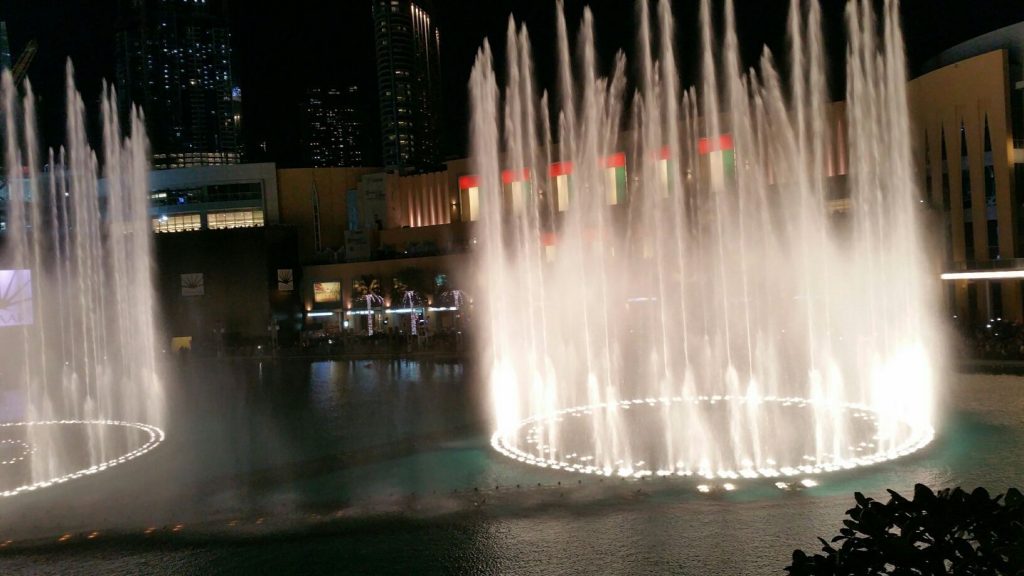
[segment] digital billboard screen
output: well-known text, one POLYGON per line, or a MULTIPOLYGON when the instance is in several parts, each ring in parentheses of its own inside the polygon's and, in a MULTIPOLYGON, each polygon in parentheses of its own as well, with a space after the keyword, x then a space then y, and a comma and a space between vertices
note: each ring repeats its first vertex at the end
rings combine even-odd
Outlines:
POLYGON ((33 323, 32 287, 31 271, 26 269, 17 270, 0 270, 0 327, 18 326, 29 325, 33 323))

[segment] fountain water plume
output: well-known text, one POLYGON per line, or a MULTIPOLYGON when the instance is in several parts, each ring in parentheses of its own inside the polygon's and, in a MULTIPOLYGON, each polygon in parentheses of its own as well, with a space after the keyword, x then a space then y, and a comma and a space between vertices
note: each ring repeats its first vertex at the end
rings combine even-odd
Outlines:
POLYGON ((897 2, 886 0, 880 29, 867 0, 849 2, 846 104, 829 104, 819 3, 792 0, 788 23, 790 72, 782 78, 767 48, 756 67, 743 69, 732 0, 725 2, 721 41, 714 34, 712 2, 701 2, 701 71, 699 88, 680 88, 670 2, 637 2, 637 76, 629 81, 624 55, 617 54, 607 78, 598 73, 592 13, 584 8, 573 60, 562 2, 557 9, 558 98, 536 97, 528 32, 510 18, 503 90, 486 41, 478 54, 470 82, 472 163, 480 184, 479 281, 485 292, 488 332, 480 353, 489 365, 496 429, 491 444, 516 459, 543 466, 608 475, 696 475, 728 478, 803 474, 849 468, 895 458, 926 445, 934 435, 933 303, 921 241, 916 187, 911 166, 905 68, 897 2))
POLYGON ((0 426, 0 433, 20 435, 15 441, 32 447, 24 465, 0 467, 0 494, 8 496, 107 469, 151 449, 163 438, 164 398, 157 357, 158 342, 154 320, 152 231, 149 213, 148 146, 140 111, 132 110, 127 138, 122 136, 114 91, 104 84, 101 104, 103 165, 87 142, 84 102, 74 86, 72 64, 67 65, 67 146, 46 152, 43 172, 35 126, 35 97, 27 80, 20 101, 10 73, 4 70, 2 80, 6 185, 3 191, 6 230, 0 237, 0 284, 19 285, 21 303, 0 302, 0 388, 21 410, 8 405, 3 419, 21 419, 0 426))

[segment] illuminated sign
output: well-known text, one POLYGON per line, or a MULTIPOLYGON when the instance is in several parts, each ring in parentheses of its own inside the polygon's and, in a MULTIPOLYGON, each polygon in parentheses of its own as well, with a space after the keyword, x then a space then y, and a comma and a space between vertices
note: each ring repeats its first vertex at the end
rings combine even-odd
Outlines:
POLYGON ((316 282, 313 284, 314 296, 314 302, 319 303, 336 302, 340 301, 341 282, 316 282))
POLYGON ((182 296, 203 296, 205 292, 204 279, 203 273, 189 273, 185 274, 181 274, 181 292, 182 296))
POLYGON ((0 327, 29 325, 33 323, 32 289, 31 276, 31 271, 26 269, 18 270, 0 270, 0 327))
POLYGON ((277 282, 279 291, 294 291, 294 278, 292 269, 277 269, 277 282))

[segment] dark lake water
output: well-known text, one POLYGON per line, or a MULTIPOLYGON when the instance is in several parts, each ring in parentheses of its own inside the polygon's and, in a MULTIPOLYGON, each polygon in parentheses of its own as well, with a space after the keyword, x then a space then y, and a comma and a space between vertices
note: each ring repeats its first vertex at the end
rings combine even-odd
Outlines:
POLYGON ((532 468, 508 460, 490 450, 484 412, 485 394, 473 369, 456 363, 408 361, 314 362, 296 360, 260 363, 253 361, 189 362, 176 368, 170 383, 169 439, 152 453, 105 473, 0 502, 0 547, 0 574, 481 574, 780 574, 794 548, 817 549, 817 537, 835 534, 856 490, 881 498, 887 487, 909 492, 917 481, 936 487, 982 485, 997 493, 1024 483, 1024 377, 953 374, 946 385, 946 406, 938 439, 923 452, 900 461, 845 475, 820 477, 820 487, 784 493, 767 482, 738 482, 737 492, 699 495, 692 480, 605 481, 532 468))

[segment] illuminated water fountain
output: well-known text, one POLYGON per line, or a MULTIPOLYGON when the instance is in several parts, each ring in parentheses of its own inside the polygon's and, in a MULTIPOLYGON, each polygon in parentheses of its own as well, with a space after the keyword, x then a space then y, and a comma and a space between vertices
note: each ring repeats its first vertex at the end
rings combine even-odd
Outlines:
POLYGON ((844 106, 828 103, 819 5, 794 1, 789 15, 789 78, 783 78, 767 49, 755 68, 741 66, 731 1, 724 4, 722 39, 716 38, 708 0, 701 4, 701 86, 683 90, 676 66, 673 19, 668 0, 652 5, 639 1, 636 57, 629 67, 620 52, 607 76, 599 75, 591 13, 584 11, 573 59, 562 9, 558 9, 558 90, 552 98, 535 87, 528 32, 510 20, 502 91, 487 43, 479 53, 470 83, 472 110, 471 136, 480 216, 478 264, 490 329, 481 354, 489 364, 496 428, 491 444, 507 456, 538 466, 604 475, 724 478, 789 477, 854 468, 904 456, 927 444, 934 436, 933 309, 920 235, 920 209, 912 173, 903 47, 896 2, 888 2, 878 22, 868 1, 848 4, 847 92, 844 106))
POLYGON ((8 71, 4 70, 0 95, 3 106, 5 186, 0 191, 6 229, 0 235, 0 393, 4 402, 0 420, 0 497, 25 493, 101 472, 144 454, 163 440, 164 397, 157 364, 149 206, 147 141, 138 111, 131 115, 130 136, 122 139, 115 96, 106 89, 102 100, 103 146, 101 158, 88 146, 83 101, 74 86, 69 64, 67 87, 67 147, 42 153, 35 132, 34 95, 26 81, 21 99, 8 71))

